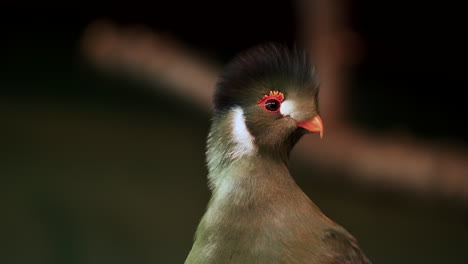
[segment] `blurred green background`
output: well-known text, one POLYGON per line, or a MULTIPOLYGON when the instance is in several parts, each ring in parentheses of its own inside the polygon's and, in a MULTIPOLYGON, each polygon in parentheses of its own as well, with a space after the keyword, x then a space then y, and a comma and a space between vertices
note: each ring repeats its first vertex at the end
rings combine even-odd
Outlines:
MULTIPOLYGON (((81 2, 78 8, 55 9, 40 5, 22 9, 5 5, 2 9, 0 83, 0 182, 0 263, 182 263, 190 249, 195 229, 209 199, 204 159, 205 141, 210 119, 209 114, 147 82, 127 76, 100 71, 85 58, 80 48, 80 40, 85 27, 95 19, 106 18, 122 25, 143 24, 155 31, 167 33, 210 56, 221 65, 245 48, 267 41, 294 43, 297 38, 298 20, 292 3, 273 4, 261 1, 255 4, 239 2, 235 3, 186 4, 161 2, 150 5, 116 3, 111 9, 81 2)), ((366 42, 367 56, 352 72, 351 118, 361 126, 377 132, 401 127, 419 137, 434 141, 451 140, 466 147, 468 129, 466 125, 467 103, 464 91, 467 87, 466 47, 456 37, 467 30, 457 20, 456 7, 447 7, 441 12, 436 5, 421 14, 422 22, 415 15, 421 7, 416 5, 405 11, 403 2, 375 9, 371 1, 353 1, 353 25, 366 42), (444 12, 445 22, 434 21, 432 14, 444 12)), ((359 241, 366 254, 376 263, 462 263, 468 255, 468 210, 466 201, 427 194, 421 195, 375 186, 362 185, 339 172, 315 168, 316 177, 310 177, 310 168, 295 158, 292 163, 293 174, 301 187, 327 215, 348 229, 359 241)))

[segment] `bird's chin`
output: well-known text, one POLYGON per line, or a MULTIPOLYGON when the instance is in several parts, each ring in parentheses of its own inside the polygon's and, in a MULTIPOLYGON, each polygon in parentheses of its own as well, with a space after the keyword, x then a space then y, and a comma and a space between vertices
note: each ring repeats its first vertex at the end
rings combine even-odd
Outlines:
POLYGON ((286 120, 284 121, 288 123, 288 125, 296 127, 297 125, 297 121, 293 118, 291 116, 287 115, 288 116, 284 116, 283 119, 286 120))
POLYGON ((289 116, 285 117, 284 116, 284 121, 285 125, 284 126, 288 128, 290 131, 291 132, 298 130, 299 126, 298 128, 297 122, 296 120, 289 116))
POLYGON ((303 134, 305 135, 306 134, 312 134, 315 132, 312 132, 302 127, 299 127, 298 125, 297 130, 299 131, 303 134))
POLYGON ((311 134, 314 133, 298 125, 298 121, 297 121, 293 118, 289 116, 285 116, 284 118, 286 122, 288 127, 293 131, 298 134, 303 135, 307 134, 311 134))

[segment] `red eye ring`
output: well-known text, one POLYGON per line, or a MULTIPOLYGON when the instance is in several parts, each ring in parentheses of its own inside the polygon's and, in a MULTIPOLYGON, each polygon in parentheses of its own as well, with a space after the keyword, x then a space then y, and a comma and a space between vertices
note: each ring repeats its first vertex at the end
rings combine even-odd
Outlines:
POLYGON ((264 97, 259 101, 256 103, 259 105, 265 110, 268 112, 274 113, 279 112, 281 104, 284 100, 284 96, 283 93, 276 91, 270 91, 269 95, 262 96, 264 97))

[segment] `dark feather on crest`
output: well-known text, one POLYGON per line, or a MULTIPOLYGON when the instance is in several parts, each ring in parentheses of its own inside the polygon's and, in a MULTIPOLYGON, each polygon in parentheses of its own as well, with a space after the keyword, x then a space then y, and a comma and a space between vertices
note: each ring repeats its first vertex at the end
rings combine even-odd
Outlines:
POLYGON ((257 98, 251 94, 259 91, 266 93, 271 90, 280 90, 275 87, 283 87, 286 85, 293 85, 298 88, 309 89, 312 87, 314 95, 318 95, 318 86, 315 79, 315 71, 305 51, 297 47, 291 48, 284 45, 276 44, 268 44, 255 47, 241 54, 232 60, 227 66, 218 81, 214 98, 214 108, 216 112, 222 112, 242 103, 243 98, 257 98))

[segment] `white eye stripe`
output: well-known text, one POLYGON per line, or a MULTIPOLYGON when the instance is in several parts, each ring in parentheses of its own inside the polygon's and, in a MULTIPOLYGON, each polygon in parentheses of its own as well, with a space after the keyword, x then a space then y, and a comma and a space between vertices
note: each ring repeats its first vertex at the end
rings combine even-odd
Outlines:
POLYGON ((232 112, 233 117, 232 118, 232 137, 235 144, 234 148, 230 153, 232 158, 238 158, 244 155, 253 153, 255 151, 254 138, 249 131, 245 123, 245 119, 243 110, 239 107, 235 107, 232 112))
POLYGON ((292 116, 295 111, 295 106, 294 102, 293 102, 289 100, 284 100, 286 101, 282 102, 280 109, 280 113, 285 116, 292 116))

